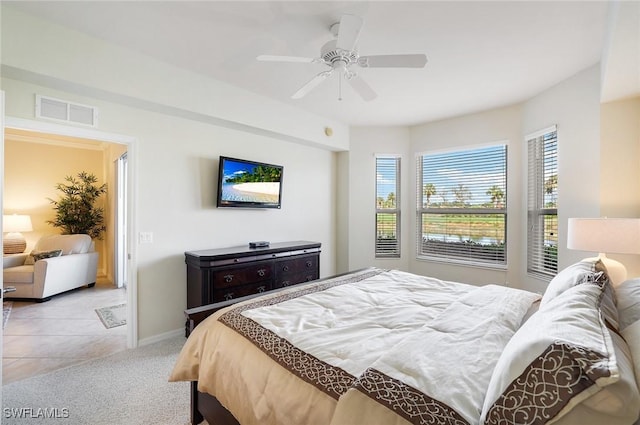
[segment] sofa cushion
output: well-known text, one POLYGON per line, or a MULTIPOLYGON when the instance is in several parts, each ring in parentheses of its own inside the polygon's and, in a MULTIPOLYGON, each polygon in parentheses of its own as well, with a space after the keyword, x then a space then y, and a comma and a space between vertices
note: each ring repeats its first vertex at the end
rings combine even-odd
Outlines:
POLYGON ((83 234, 75 234, 71 235, 51 235, 42 237, 37 243, 33 250, 38 252, 58 250, 58 249, 62 250, 62 255, 77 254, 81 254, 89 252, 92 245, 92 241, 89 235, 83 234))
POLYGON ((33 283, 34 275, 34 265, 23 265, 4 269, 3 270, 3 279, 5 284, 26 283, 33 283))

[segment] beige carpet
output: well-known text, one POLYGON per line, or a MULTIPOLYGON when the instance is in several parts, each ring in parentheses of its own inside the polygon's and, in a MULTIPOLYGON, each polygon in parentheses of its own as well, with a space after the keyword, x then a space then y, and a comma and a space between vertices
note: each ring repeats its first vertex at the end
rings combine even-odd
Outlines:
POLYGON ((127 350, 101 359, 93 360, 71 367, 2 386, 2 405, 3 409, 2 424, 101 425, 125 424, 130 425, 181 425, 189 423, 189 384, 185 382, 169 383, 168 378, 178 353, 186 340, 182 335, 167 340, 135 349, 127 350))

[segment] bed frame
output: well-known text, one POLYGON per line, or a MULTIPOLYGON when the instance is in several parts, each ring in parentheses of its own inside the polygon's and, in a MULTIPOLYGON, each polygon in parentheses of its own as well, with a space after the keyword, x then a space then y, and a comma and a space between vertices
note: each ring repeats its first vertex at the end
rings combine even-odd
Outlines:
MULTIPOLYGON (((240 425, 234 416, 212 395, 197 391, 198 381, 193 381, 190 385, 190 395, 191 399, 190 410, 191 424, 194 425, 200 424, 205 418, 210 425, 240 425)), ((187 338, 196 326, 210 315, 221 309, 242 301, 248 300, 265 294, 260 293, 239 298, 185 310, 185 314, 187 319, 185 330, 187 338)), ((271 293, 279 290, 274 290, 269 292, 271 293)))

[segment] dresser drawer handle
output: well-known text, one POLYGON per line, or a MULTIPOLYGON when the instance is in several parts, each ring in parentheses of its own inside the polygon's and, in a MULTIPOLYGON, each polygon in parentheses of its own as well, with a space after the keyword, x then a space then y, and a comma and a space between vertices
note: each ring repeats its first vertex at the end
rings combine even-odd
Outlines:
POLYGON ((312 261, 308 260, 306 262, 306 267, 309 268, 312 266, 312 261))
POLYGON ((285 272, 289 271, 289 267, 290 266, 286 265, 281 269, 285 272))
POLYGON ((266 269, 259 269, 257 272, 257 273, 260 277, 264 277, 266 274, 266 269))
POLYGON ((234 275, 233 274, 229 274, 224 276, 224 279, 226 283, 231 283, 233 279, 234 275))
POLYGON ((314 280, 314 277, 312 275, 308 275, 307 277, 306 275, 306 280, 307 282, 310 281, 314 280))
POLYGON ((258 293, 262 293, 266 291, 266 286, 262 285, 264 286, 260 286, 257 288, 258 292, 258 293))
POLYGON ((224 294, 224 298, 226 301, 230 300, 234 298, 234 293, 231 292, 229 293, 224 294))
POLYGON ((287 280, 282 282, 283 287, 286 287, 291 285, 291 282, 287 280))

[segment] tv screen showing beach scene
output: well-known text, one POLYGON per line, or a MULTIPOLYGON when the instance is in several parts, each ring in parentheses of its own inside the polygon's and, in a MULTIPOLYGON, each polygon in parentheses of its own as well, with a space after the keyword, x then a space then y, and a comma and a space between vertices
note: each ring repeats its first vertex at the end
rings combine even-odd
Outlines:
POLYGON ((283 170, 282 166, 247 160, 224 157, 220 157, 218 193, 218 207, 225 207, 281 208, 281 189, 283 170))

